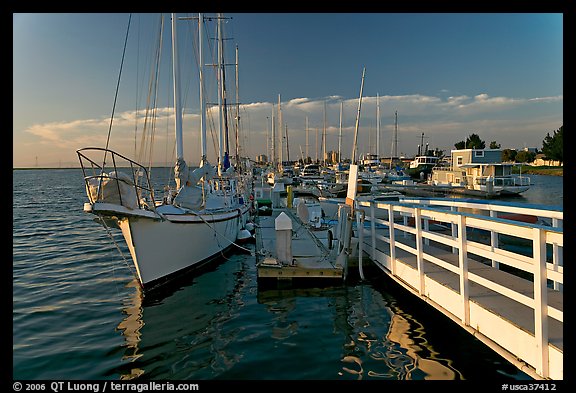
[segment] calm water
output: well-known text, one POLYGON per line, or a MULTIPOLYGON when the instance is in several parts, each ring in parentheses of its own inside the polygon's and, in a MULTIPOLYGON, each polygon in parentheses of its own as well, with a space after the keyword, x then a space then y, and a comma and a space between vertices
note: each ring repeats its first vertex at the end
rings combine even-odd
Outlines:
MULTIPOLYGON (((259 289, 256 280, 255 258, 246 253, 230 254, 206 271, 191 277, 179 287, 157 295, 143 297, 127 263, 129 254, 119 231, 112 232, 119 248, 111 240, 104 229, 82 210, 85 198, 81 171, 76 169, 59 170, 13 170, 13 379, 85 379, 226 380, 398 380, 411 379, 522 380, 531 379, 445 317, 381 278, 330 289, 272 290, 259 289)), ((532 176, 533 188, 513 201, 563 206, 562 177, 532 176)))

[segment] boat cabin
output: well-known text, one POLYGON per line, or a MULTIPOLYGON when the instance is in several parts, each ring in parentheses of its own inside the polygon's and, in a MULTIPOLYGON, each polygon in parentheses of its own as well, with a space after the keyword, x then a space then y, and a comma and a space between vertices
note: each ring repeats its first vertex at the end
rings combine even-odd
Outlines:
POLYGON ((525 176, 519 176, 512 173, 512 169, 515 164, 502 162, 502 150, 498 149, 460 149, 451 151, 451 166, 438 166, 433 168, 430 183, 439 186, 465 187, 484 191, 485 189, 490 193, 495 191, 504 194, 508 193, 515 194, 522 192, 528 189, 530 185, 530 179, 525 176))
POLYGON ((300 176, 306 178, 313 178, 311 177, 317 178, 321 177, 320 168, 321 167, 317 164, 307 164, 302 170, 300 176))

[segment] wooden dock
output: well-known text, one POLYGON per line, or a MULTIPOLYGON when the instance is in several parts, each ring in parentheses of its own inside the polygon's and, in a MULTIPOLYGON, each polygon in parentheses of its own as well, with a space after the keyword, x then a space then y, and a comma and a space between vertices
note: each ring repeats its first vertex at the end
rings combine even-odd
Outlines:
POLYGON ((536 379, 563 380, 563 212, 511 204, 443 198, 413 198, 401 202, 359 203, 369 208, 370 214, 357 215, 361 230, 357 232, 360 261, 365 254, 392 279, 411 293, 433 306, 520 369, 536 379), (530 245, 520 253, 506 249, 503 240, 511 236, 530 245), (545 220, 548 224, 528 222, 499 218, 500 214, 504 216, 529 215, 545 220), (403 223, 376 218, 377 210, 388 211, 388 218, 399 212, 404 216, 403 223), (488 235, 483 240, 467 236, 472 231, 482 231, 488 235), (431 222, 440 223, 447 229, 443 232, 432 228, 431 222), (367 230, 364 221, 370 222, 367 230))
POLYGON ((283 207, 281 208, 274 208, 271 216, 259 216, 256 222, 257 275, 259 282, 274 283, 280 282, 287 284, 299 285, 305 282, 309 285, 316 284, 326 285, 343 284, 344 276, 344 266, 335 266, 336 256, 331 248, 333 228, 324 227, 316 228, 311 225, 304 224, 296 214, 296 209, 283 207), (276 220, 283 212, 291 221, 291 261, 282 261, 277 254, 277 239, 276 220))

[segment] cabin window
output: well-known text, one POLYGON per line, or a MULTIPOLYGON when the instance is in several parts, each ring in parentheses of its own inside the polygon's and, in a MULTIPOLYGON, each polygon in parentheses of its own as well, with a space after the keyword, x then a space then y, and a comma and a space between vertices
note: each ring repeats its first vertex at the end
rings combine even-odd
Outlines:
POLYGON ((474 150, 474 156, 477 157, 484 157, 484 150, 474 150))

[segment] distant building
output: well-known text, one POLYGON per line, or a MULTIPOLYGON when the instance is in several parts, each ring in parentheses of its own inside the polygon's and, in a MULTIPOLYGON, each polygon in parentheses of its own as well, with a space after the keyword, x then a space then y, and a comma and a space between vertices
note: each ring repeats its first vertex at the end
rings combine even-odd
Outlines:
POLYGON ((385 166, 386 167, 390 167, 391 164, 392 168, 399 166, 404 166, 404 164, 409 163, 409 159, 408 161, 402 161, 404 160, 400 157, 396 157, 382 156, 384 157, 380 157, 380 164, 385 166))
POLYGON ((533 147, 526 147, 522 149, 524 151, 531 152, 536 154, 538 150, 537 148, 533 147))
POLYGON ((268 159, 266 155, 262 154, 263 155, 259 155, 256 157, 256 161, 261 164, 269 162, 268 161, 268 159))
POLYGON ((340 156, 339 158, 338 152, 335 151, 331 151, 330 154, 331 163, 334 164, 339 162, 340 160, 340 156))
POLYGON ((547 158, 544 154, 540 153, 541 154, 537 154, 534 160, 530 165, 535 166, 563 166, 563 163, 557 160, 551 160, 547 158))

